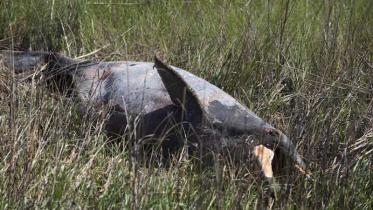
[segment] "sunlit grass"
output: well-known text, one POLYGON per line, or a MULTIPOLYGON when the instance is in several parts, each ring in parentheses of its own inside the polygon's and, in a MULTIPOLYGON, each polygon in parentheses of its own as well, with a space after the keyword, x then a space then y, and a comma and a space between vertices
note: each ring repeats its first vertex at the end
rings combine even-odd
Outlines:
MULTIPOLYGON (((59 51, 73 57, 86 55, 95 51, 89 58, 102 60, 152 60, 155 54, 171 64, 188 70, 212 82, 237 98, 260 116, 285 132, 298 147, 313 174, 312 180, 293 174, 276 177, 283 189, 275 206, 280 208, 305 209, 327 208, 332 209, 371 209, 373 200, 371 191, 372 187, 373 61, 373 4, 370 0, 352 1, 223 1, 113 1, 1 0, 0 5, 0 49, 9 49, 59 51)), ((116 145, 109 145, 101 128, 102 122, 83 122, 77 114, 77 107, 73 100, 51 94, 45 87, 27 83, 12 83, 12 76, 4 68, 0 68, 0 187, 0 208, 101 208, 166 209, 185 208, 190 209, 234 208, 253 209, 258 201, 258 183, 232 176, 224 172, 222 183, 217 182, 217 172, 213 170, 198 171, 192 163, 175 161, 171 167, 134 167, 129 152, 116 145)))

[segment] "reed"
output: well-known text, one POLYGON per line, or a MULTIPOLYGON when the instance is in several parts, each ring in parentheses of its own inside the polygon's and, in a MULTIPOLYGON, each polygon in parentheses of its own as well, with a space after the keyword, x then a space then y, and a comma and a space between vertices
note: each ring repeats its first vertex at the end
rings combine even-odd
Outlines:
MULTIPOLYGON (((373 25, 373 2, 369 0, 349 1, 245 1, 241 0, 193 1, 157 1, 141 0, 137 1, 45 0, 1 0, 0 5, 0 49, 24 49, 62 52, 73 57, 84 56, 88 58, 102 60, 150 60, 157 54, 171 64, 188 70, 212 82, 237 98, 267 121, 284 131, 298 146, 298 150, 304 157, 313 176, 313 180, 308 180, 289 169, 277 177, 281 190, 275 208, 292 209, 371 209, 373 205, 371 190, 373 186, 373 25)), ((238 178, 223 166, 219 169, 199 171, 192 162, 175 158, 169 167, 146 167, 134 164, 128 150, 123 150, 120 145, 109 145, 102 129, 102 121, 89 122, 80 119, 77 114, 77 105, 73 100, 50 93, 43 85, 37 85, 37 81, 22 83, 7 69, 0 67, 0 209, 25 208, 74 208, 191 209, 253 209, 260 200, 257 189, 261 185, 251 179, 238 178)), ((123 138, 124 143, 129 140, 130 133, 123 138)))

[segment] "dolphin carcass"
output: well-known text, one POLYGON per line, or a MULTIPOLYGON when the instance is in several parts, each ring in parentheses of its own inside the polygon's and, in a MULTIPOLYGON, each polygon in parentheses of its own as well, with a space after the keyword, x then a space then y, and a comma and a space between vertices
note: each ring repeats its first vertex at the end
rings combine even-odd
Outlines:
POLYGON ((284 154, 290 158, 302 172, 305 168, 305 164, 292 143, 285 134, 264 121, 254 113, 225 92, 207 81, 185 70, 165 64, 156 58, 154 62, 136 62, 130 61, 108 62, 100 62, 70 58, 59 53, 35 52, 0 51, 0 59, 4 65, 18 74, 33 71, 38 66, 43 66, 42 75, 48 80, 54 80, 59 89, 70 89, 78 99, 80 103, 87 107, 110 107, 105 126, 106 130, 109 134, 122 135, 132 122, 136 122, 137 138, 153 143, 155 139, 162 139, 161 145, 167 153, 183 146, 195 148, 203 153, 210 152, 237 154, 245 155, 252 154, 256 157, 266 178, 271 180, 273 175, 271 164, 273 157, 273 149, 277 148, 284 154))

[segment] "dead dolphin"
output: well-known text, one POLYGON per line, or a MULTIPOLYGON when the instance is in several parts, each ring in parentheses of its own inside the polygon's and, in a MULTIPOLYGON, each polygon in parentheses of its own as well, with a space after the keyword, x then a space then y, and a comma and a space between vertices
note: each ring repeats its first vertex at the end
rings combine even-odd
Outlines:
MULTIPOLYGON (((293 159, 297 167, 304 173, 305 164, 292 143, 285 134, 264 121, 254 113, 244 106, 231 96, 219 88, 203 79, 192 74, 182 69, 175 67, 166 65, 155 57, 155 64, 163 83, 169 94, 173 103, 183 107, 184 115, 184 120, 191 123, 194 128, 202 129, 202 135, 207 136, 203 134, 205 130, 213 129, 215 136, 214 146, 218 145, 218 150, 225 147, 229 150, 232 146, 234 152, 238 147, 242 146, 242 141, 254 145, 254 153, 261 161, 265 159, 271 162, 273 157, 273 152, 262 145, 270 147, 278 146, 281 151, 288 156, 293 159), (257 141, 253 141, 249 142, 245 141, 249 136, 255 136, 257 141)), ((266 176, 273 173, 264 171, 266 166, 262 165, 263 170, 266 176)), ((205 140, 212 137, 207 137, 199 142, 203 145, 205 140)), ((205 144, 212 144, 208 140, 205 144)), ((209 147, 209 145, 204 145, 201 147, 209 147)))
POLYGON ((304 170, 305 164, 292 143, 285 134, 264 121, 228 94, 214 85, 203 79, 182 69, 164 64, 156 58, 154 63, 148 62, 121 61, 117 62, 100 62, 85 60, 73 59, 58 53, 38 52, 20 52, 0 51, 0 63, 11 69, 16 73, 32 72, 37 66, 44 66, 42 74, 48 81, 52 80, 56 84, 58 89, 68 89, 79 99, 80 103, 86 106, 98 108, 105 106, 112 107, 106 123, 106 130, 110 133, 121 134, 126 129, 130 121, 137 121, 137 128, 140 134, 138 138, 145 139, 150 136, 158 138, 166 132, 169 140, 161 145, 170 150, 177 148, 186 143, 179 136, 189 135, 187 144, 196 145, 201 148, 207 148, 212 151, 231 150, 240 149, 253 154, 257 157, 266 178, 272 179, 272 170, 271 163, 273 156, 272 148, 278 147, 280 151, 292 159, 299 168, 304 170))

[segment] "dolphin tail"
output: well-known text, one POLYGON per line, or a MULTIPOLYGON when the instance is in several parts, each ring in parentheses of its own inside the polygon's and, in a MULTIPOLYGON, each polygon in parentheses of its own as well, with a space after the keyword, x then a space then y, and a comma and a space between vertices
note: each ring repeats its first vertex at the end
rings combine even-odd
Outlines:
POLYGON ((78 64, 83 61, 67 57, 61 54, 53 52, 48 52, 26 51, 20 51, 0 50, 0 66, 2 65, 10 69, 13 69, 15 74, 24 73, 33 73, 36 68, 46 65, 48 69, 59 69, 62 67, 66 67, 71 65, 78 64))
POLYGON ((36 69, 36 68, 44 65, 48 63, 49 59, 49 53, 43 52, 37 52, 17 51, 0 51, 0 64, 10 69, 14 69, 15 74, 22 73, 31 72, 36 69))

